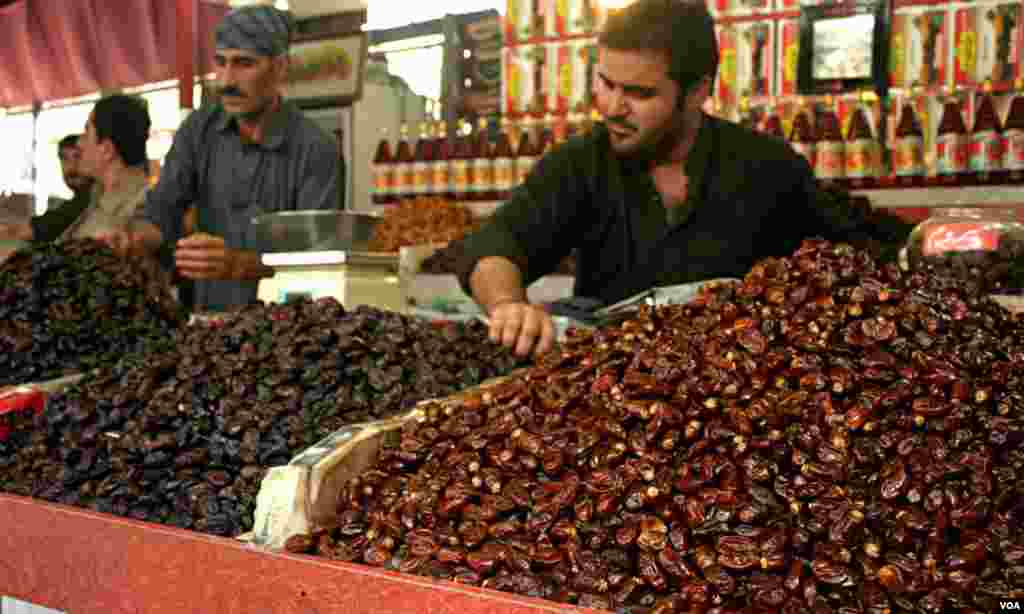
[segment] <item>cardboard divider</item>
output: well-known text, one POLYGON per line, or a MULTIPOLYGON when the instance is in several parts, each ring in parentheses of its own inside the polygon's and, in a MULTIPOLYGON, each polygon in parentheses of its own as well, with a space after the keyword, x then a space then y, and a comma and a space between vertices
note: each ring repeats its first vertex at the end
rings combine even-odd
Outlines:
POLYGON ((334 527, 337 519, 337 500, 342 488, 349 480, 374 466, 386 437, 411 421, 422 420, 424 406, 454 406, 486 389, 508 381, 515 375, 493 378, 478 385, 445 398, 422 401, 409 413, 394 418, 348 426, 337 431, 298 455, 286 466, 272 468, 262 482, 258 496, 253 531, 237 538, 265 548, 280 551, 290 537, 309 533, 317 529, 334 527))

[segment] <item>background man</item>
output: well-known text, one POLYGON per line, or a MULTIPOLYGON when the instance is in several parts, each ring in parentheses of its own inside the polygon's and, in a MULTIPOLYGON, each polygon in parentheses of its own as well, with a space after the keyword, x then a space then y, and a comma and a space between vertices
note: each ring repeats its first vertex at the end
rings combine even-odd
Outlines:
POLYGON ((231 11, 217 28, 215 63, 221 96, 219 104, 193 112, 177 131, 158 183, 148 196, 144 213, 133 232, 104 237, 117 249, 131 253, 156 252, 164 242, 174 245, 174 263, 180 276, 195 280, 195 303, 198 309, 218 311, 256 300, 258 279, 269 273, 251 239, 250 221, 260 213, 305 209, 335 209, 340 207, 339 186, 344 183, 337 142, 280 96, 287 74, 287 54, 292 25, 288 14, 269 6, 248 6, 231 11), (183 217, 192 204, 197 211, 196 232, 184 237, 183 217))
POLYGON ((120 228, 141 211, 146 191, 146 148, 151 122, 145 102, 135 96, 111 95, 97 102, 87 121, 84 134, 77 141, 78 159, 67 161, 64 169, 65 179, 73 190, 78 189, 73 200, 32 219, 29 223, 0 226, 0 238, 39 241, 102 236, 120 228))

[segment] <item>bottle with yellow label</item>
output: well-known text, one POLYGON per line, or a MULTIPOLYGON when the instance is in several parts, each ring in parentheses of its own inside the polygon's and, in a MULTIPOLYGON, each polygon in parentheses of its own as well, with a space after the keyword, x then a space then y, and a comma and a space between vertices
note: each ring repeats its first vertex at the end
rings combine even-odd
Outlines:
POLYGON ((471 162, 473 156, 471 138, 468 132, 468 125, 461 122, 456 141, 451 163, 451 188, 453 198, 458 201, 472 200, 473 190, 471 162))

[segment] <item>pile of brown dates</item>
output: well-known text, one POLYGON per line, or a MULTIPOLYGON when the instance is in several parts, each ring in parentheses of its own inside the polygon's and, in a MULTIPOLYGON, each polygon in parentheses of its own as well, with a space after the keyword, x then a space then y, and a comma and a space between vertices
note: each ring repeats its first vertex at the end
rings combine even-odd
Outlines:
POLYGON ((0 490, 219 535, 235 535, 252 528, 255 500, 266 467, 288 464, 291 457, 340 427, 410 410, 421 399, 447 395, 514 368, 518 361, 509 351, 488 342, 486 326, 480 323, 440 325, 368 307, 346 310, 332 298, 284 305, 250 305, 223 320, 186 327, 168 351, 128 360, 94 375, 51 400, 32 431, 15 433, 19 447, 6 455, 0 448, 0 490))
POLYGON ((525 373, 462 398, 423 404, 422 416, 387 441, 375 467, 349 482, 340 493, 338 526, 291 538, 288 549, 567 603, 631 613, 835 612, 876 614, 994 611, 997 601, 1024 593, 1024 325, 987 299, 966 295, 959 282, 882 265, 848 246, 809 240, 789 258, 760 261, 741 282, 710 287, 691 305, 648 308, 619 327, 573 333, 562 348, 525 373))

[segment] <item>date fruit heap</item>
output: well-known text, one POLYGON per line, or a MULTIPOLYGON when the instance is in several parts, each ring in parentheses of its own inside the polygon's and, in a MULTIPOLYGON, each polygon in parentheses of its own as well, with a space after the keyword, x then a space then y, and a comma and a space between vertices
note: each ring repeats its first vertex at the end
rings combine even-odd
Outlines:
POLYGON ((0 266, 0 386, 42 381, 116 362, 127 353, 149 351, 153 344, 168 339, 181 322, 180 314, 156 262, 127 263, 97 241, 86 239, 28 247, 17 252, 0 266))
POLYGON ((437 326, 398 314, 362 307, 346 313, 339 303, 329 299, 284 306, 249 306, 223 322, 185 328, 172 350, 118 365, 53 398, 36 427, 14 457, 0 460, 0 487, 10 492, 220 535, 234 535, 251 528, 255 500, 265 468, 287 463, 293 455, 346 424, 393 415, 426 398, 447 395, 513 368, 517 361, 508 351, 490 344, 483 324, 437 326))
POLYGON ((403 247, 458 240, 479 227, 479 221, 474 219, 472 211, 460 204, 436 197, 421 197, 407 200, 388 208, 382 219, 375 227, 369 245, 370 251, 385 252, 397 252, 403 247))
POLYGON ((463 400, 425 404, 423 421, 410 424, 383 450, 377 466, 347 484, 340 495, 338 527, 291 538, 289 549, 586 606, 630 612, 863 612, 990 612, 996 600, 1024 592, 1024 327, 989 300, 964 296, 956 283, 879 266, 865 253, 823 242, 806 242, 791 258, 761 261, 741 282, 707 290, 691 305, 649 309, 617 328, 575 333, 559 352, 521 376, 463 400))

